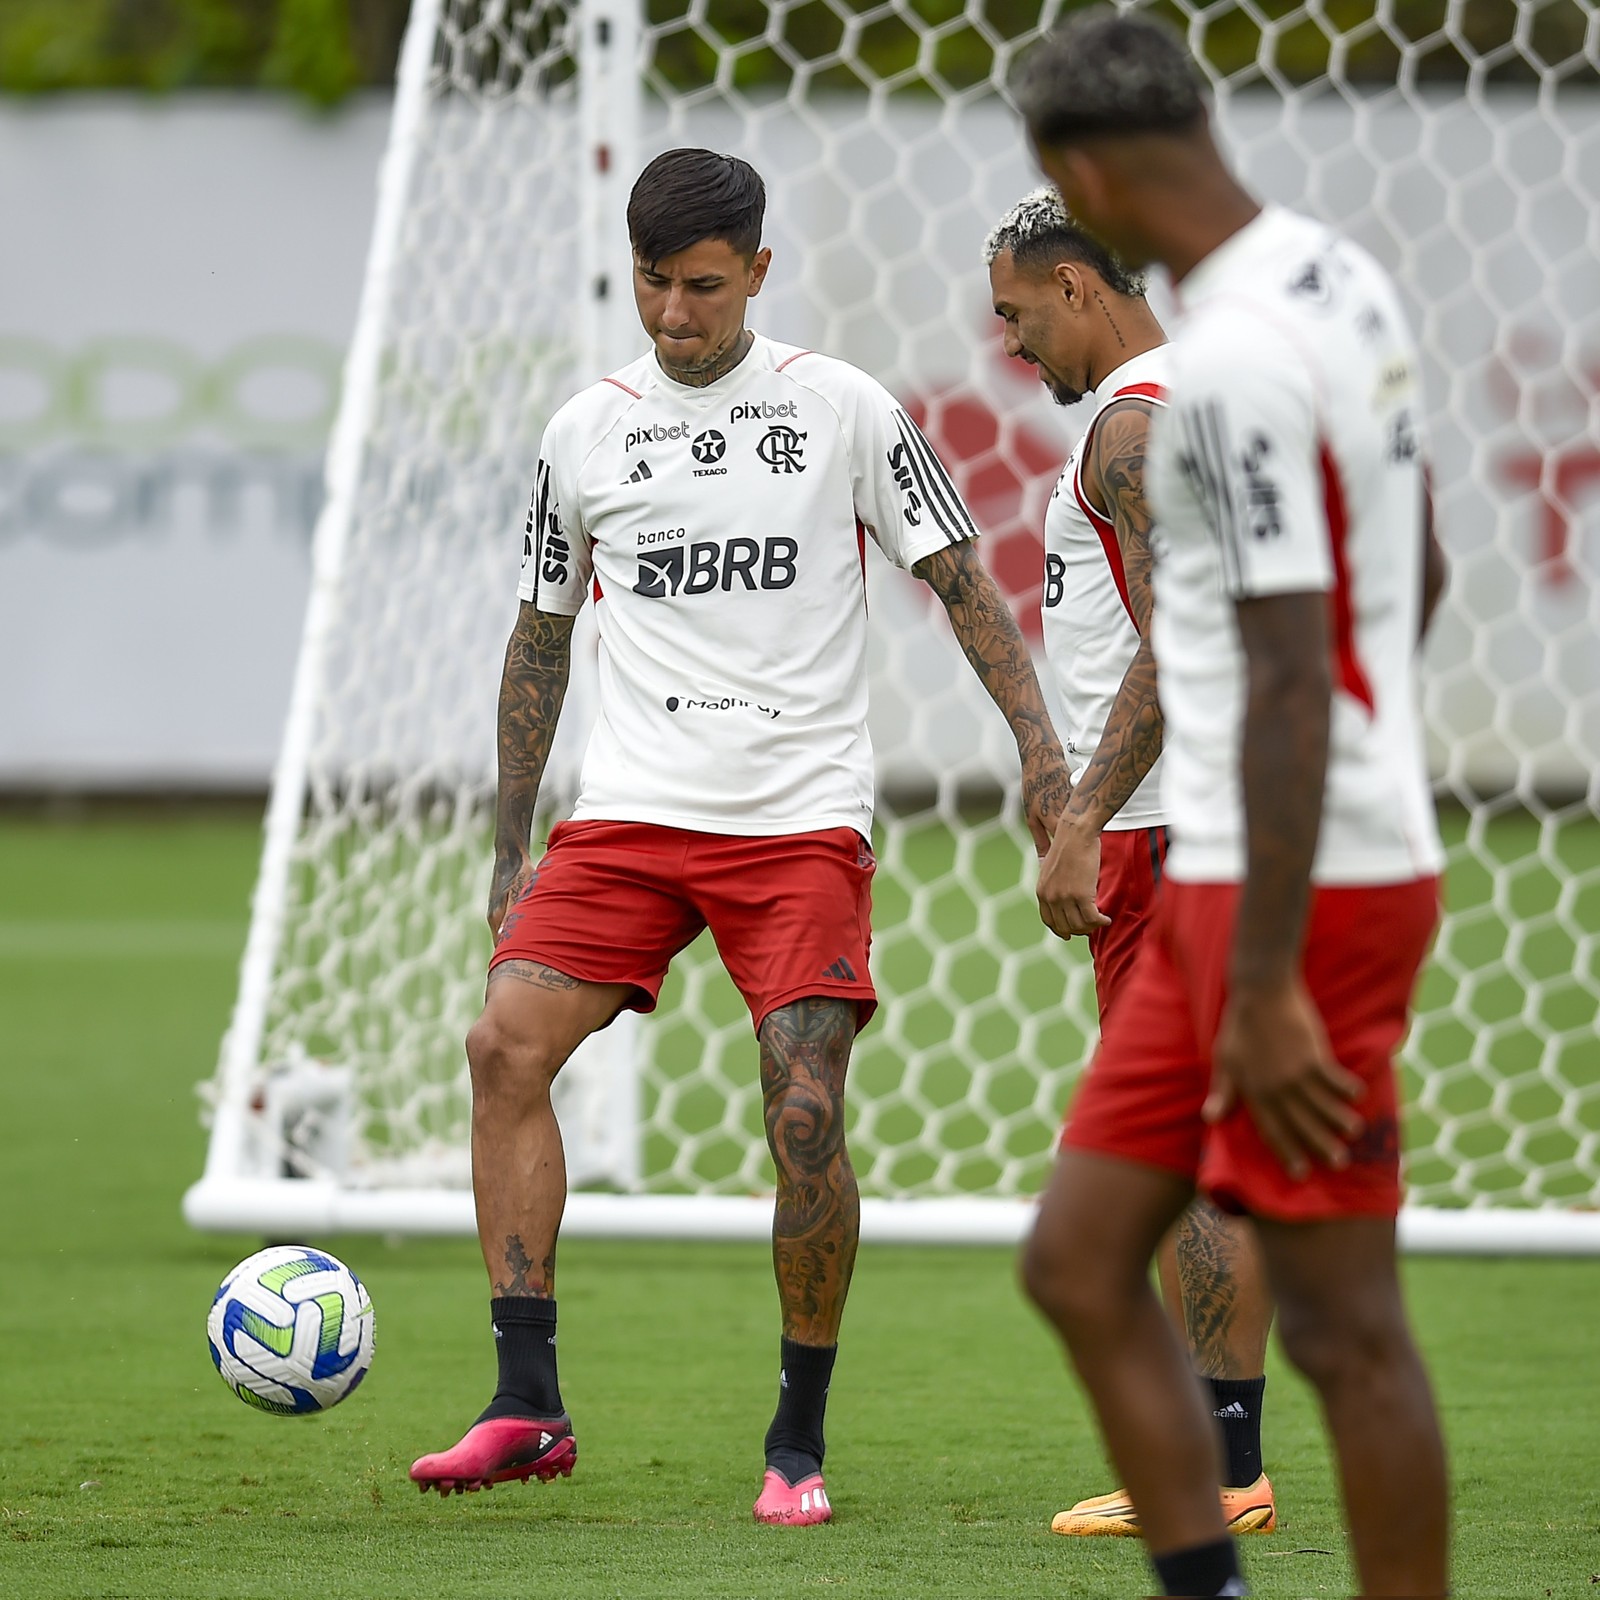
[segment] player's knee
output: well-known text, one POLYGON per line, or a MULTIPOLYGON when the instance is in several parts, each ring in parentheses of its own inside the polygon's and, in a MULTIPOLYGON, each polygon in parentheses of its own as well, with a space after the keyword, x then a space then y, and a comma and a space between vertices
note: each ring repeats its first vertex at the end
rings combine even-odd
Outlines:
POLYGON ((487 1010, 467 1032, 466 1047, 476 1106, 483 1107, 495 1103, 517 1102, 548 1093, 549 1087, 564 1061, 548 1042, 507 1028, 487 1010))
POLYGON ((1065 1330, 1090 1325, 1110 1304, 1110 1290, 1102 1261, 1095 1259, 1095 1252, 1079 1249, 1067 1231, 1036 1226, 1024 1245, 1019 1261, 1019 1274, 1025 1293, 1058 1328, 1065 1330))

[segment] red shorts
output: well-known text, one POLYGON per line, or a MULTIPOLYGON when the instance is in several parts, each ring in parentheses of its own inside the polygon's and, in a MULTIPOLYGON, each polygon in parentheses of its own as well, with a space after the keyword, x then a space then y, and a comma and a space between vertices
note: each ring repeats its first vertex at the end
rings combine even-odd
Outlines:
POLYGON ((553 829, 532 881, 505 920, 489 968, 511 959, 538 961, 583 982, 631 984, 637 992, 626 1004, 639 1011, 653 1011, 671 959, 709 925, 725 966, 751 1011, 757 1031, 769 1013, 798 998, 833 995, 856 1001, 860 1029, 877 1008, 869 970, 870 886, 876 863, 869 843, 851 827, 793 835, 732 837, 637 822, 565 821, 553 829))
POLYGON ((1393 1216, 1400 1206, 1400 1140, 1393 1054, 1405 1032, 1412 993, 1438 917, 1438 881, 1431 878, 1395 885, 1317 889, 1313 897, 1302 972, 1339 1062, 1366 1082, 1356 1107, 1366 1123, 1342 1172, 1315 1165, 1304 1180, 1294 1180, 1270 1151, 1243 1106, 1209 1128, 1200 1115, 1211 1077, 1210 1050, 1221 1017, 1238 885, 1165 883, 1140 957, 1070 1111, 1062 1145, 1162 1168, 1191 1179, 1225 1209, 1290 1222, 1352 1216, 1393 1216))
POLYGON ((1166 827, 1103 831, 1100 837, 1101 855, 1096 894, 1097 907, 1113 920, 1087 936, 1092 957, 1100 1027, 1105 1027, 1115 996, 1125 988, 1153 912, 1167 849, 1168 836, 1166 827))

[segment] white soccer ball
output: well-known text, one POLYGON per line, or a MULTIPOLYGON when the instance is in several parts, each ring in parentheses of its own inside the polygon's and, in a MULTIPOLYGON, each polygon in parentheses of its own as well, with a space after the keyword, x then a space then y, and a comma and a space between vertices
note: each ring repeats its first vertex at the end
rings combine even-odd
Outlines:
POLYGON ((370 1367, 374 1348, 374 1312, 367 1290, 351 1270, 327 1252, 295 1245, 270 1247, 247 1258, 226 1275, 215 1297, 208 1320, 210 1354, 224 1382, 246 1404, 266 1412, 288 1415, 322 1411, 339 1403, 357 1387, 370 1367))

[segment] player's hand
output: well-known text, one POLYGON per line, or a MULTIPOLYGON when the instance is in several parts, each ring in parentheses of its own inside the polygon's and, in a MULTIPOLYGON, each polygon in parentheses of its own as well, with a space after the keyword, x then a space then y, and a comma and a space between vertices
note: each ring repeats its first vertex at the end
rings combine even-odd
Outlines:
POLYGON ((1036 891, 1043 923, 1062 939, 1085 935, 1100 927, 1108 926, 1111 919, 1099 910, 1096 899, 1101 853, 1100 831, 1074 817, 1067 817, 1057 826, 1053 841, 1041 864, 1036 891))
POLYGON ((1026 821, 1038 855, 1043 859, 1050 850, 1057 825, 1071 796, 1071 779, 1059 747, 1037 753, 1023 764, 1021 785, 1026 821))
POLYGON ((1348 1141, 1360 1132, 1365 1123, 1354 1107, 1366 1085, 1335 1061, 1321 1018, 1297 976, 1277 983, 1235 988, 1225 1006, 1213 1049, 1214 1076, 1203 1114, 1209 1123, 1219 1122, 1241 1099, 1264 1139, 1293 1179, 1304 1179, 1312 1161, 1340 1170, 1349 1162, 1348 1141))
POLYGON ((498 943, 503 924, 510 911, 526 890, 534 875, 534 866, 528 856, 519 851, 497 852, 486 917, 492 937, 498 943))

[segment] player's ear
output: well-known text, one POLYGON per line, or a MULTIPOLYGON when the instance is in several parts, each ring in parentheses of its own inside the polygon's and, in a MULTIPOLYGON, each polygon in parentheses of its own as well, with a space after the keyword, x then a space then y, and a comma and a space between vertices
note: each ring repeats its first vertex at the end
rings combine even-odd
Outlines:
POLYGON ((767 247, 761 247, 751 260, 748 281, 748 295, 752 297, 759 293, 771 262, 771 250, 767 247))
POLYGON ((1074 262, 1064 261, 1057 264, 1053 270, 1055 285, 1069 309, 1074 312, 1084 310, 1087 304, 1087 287, 1082 269, 1074 262))

